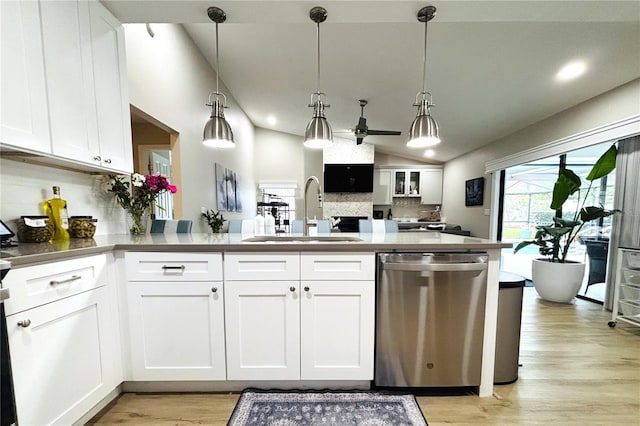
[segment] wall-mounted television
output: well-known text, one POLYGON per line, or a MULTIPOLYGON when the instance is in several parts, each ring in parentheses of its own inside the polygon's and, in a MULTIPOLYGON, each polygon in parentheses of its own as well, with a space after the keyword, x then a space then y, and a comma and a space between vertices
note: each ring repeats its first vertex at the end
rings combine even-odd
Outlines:
POLYGON ((324 191, 329 193, 346 192, 356 193, 360 192, 364 193, 373 192, 373 178, 374 164, 324 164, 324 191))

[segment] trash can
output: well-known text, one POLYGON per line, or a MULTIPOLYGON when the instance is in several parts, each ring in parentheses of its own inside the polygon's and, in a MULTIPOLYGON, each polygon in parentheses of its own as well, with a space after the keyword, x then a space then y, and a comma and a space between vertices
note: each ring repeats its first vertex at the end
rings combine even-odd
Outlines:
POLYGON ((497 322, 496 347, 494 371, 494 384, 507 384, 516 381, 518 377, 518 366, 521 324, 523 290, 525 283, 525 278, 517 274, 501 271, 499 278, 499 288, 497 322))

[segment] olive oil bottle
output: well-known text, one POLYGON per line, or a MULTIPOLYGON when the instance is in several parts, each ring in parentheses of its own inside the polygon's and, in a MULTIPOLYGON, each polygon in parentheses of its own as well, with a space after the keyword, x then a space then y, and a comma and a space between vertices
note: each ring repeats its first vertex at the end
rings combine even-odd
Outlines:
POLYGON ((44 210, 56 227, 54 233, 52 240, 66 240, 70 238, 68 230, 69 226, 69 219, 66 200, 62 199, 60 193, 60 188, 57 186, 53 186, 53 198, 48 200, 44 204, 44 210))

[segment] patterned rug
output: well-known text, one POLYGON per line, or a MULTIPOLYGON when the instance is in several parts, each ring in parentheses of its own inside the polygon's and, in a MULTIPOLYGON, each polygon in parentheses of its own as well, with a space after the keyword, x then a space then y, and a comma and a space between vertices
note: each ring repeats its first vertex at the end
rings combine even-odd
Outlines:
POLYGON ((362 391, 350 391, 346 392, 330 391, 295 392, 291 391, 262 391, 251 389, 242 393, 229 421, 229 426, 313 426, 317 425, 330 426, 344 426, 348 425, 367 426, 427 426, 426 421, 413 395, 362 391))

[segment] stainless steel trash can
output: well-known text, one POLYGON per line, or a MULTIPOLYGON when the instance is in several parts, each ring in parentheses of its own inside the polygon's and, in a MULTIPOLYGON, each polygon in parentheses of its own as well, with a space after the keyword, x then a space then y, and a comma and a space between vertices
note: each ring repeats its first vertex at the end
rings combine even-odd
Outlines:
POLYGON ((511 383, 517 380, 518 374, 522 306, 523 290, 525 283, 525 278, 517 274, 500 271, 499 288, 495 361, 494 370, 494 384, 501 384, 511 383))

